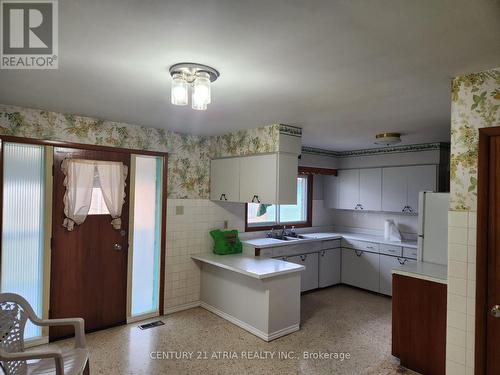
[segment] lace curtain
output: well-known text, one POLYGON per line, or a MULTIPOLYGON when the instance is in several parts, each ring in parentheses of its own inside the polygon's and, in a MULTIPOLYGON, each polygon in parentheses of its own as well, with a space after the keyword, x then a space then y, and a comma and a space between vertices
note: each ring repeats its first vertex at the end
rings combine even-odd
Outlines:
POLYGON ((77 226, 84 222, 88 214, 90 208, 95 174, 97 173, 104 200, 112 218, 111 223, 114 229, 121 229, 121 214, 125 196, 125 182, 128 171, 127 167, 120 162, 90 160, 78 159, 65 159, 62 164, 61 168, 66 177, 64 183, 66 190, 64 197, 64 211, 65 217, 63 225, 68 231, 73 231, 75 223, 77 226))

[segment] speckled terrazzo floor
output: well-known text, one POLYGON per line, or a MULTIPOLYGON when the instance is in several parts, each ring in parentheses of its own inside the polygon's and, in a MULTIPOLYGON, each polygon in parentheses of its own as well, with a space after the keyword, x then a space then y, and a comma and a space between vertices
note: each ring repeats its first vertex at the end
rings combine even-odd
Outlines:
MULTIPOLYGON (((145 331, 139 330, 136 323, 87 335, 87 340, 91 354, 91 374, 294 374, 347 374, 360 375, 417 374, 398 366, 398 360, 391 356, 391 299, 345 286, 338 286, 307 294, 302 296, 302 325, 300 331, 267 343, 234 325, 201 308, 196 308, 162 317, 166 325, 145 331), (349 353, 352 358, 341 361, 334 359, 304 359, 304 351, 317 352, 338 352, 349 353), (167 356, 192 352, 192 359, 169 359, 167 356), (294 359, 276 359, 279 352, 293 352, 294 359), (247 357, 257 352, 262 359, 242 359, 243 353, 247 353, 247 357), (224 350, 235 358, 217 359, 224 350), (200 352, 209 358, 215 355, 216 359, 197 359, 200 352), (154 356, 163 356, 163 359, 151 359, 151 352, 155 352, 154 356), (274 353, 274 359, 264 358, 274 353)), ((63 347, 72 343, 66 340, 56 344, 63 347)))

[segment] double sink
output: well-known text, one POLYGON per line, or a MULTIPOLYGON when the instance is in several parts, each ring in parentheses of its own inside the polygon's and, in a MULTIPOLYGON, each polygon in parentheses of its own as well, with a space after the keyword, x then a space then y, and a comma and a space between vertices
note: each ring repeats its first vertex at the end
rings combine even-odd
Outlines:
POLYGON ((309 240, 312 239, 302 235, 301 235, 294 236, 285 236, 273 237, 269 237, 267 238, 274 239, 280 241, 289 242, 305 240, 309 240))

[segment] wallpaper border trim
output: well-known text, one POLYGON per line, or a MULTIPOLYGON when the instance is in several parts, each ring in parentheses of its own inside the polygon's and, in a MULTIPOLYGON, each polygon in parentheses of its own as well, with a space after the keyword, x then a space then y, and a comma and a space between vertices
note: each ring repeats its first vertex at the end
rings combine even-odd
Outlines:
POLYGON ((442 142, 437 142, 433 143, 429 143, 406 145, 378 148, 343 151, 337 151, 327 150, 311 147, 302 146, 302 154, 308 154, 341 158, 346 157, 368 156, 385 154, 400 153, 415 152, 435 150, 450 150, 450 143, 442 142))

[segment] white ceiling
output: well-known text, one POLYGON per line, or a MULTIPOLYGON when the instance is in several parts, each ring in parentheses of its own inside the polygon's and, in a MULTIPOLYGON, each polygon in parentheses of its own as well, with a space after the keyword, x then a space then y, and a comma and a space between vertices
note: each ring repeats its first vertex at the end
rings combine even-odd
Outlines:
POLYGON ((45 109, 192 133, 210 135, 278 122, 304 127, 304 145, 336 150, 373 147, 373 137, 378 131, 402 131, 405 144, 449 140, 450 114, 450 79, 456 75, 500 66, 500 1, 494 0, 250 0, 180 0, 176 1, 88 0, 59 0, 60 24, 60 69, 56 71, 0 71, 0 102, 45 109), (221 76, 213 86, 212 103, 207 111, 198 112, 186 107, 174 107, 169 102, 169 66, 180 61, 192 61, 211 65, 220 70, 221 76))

